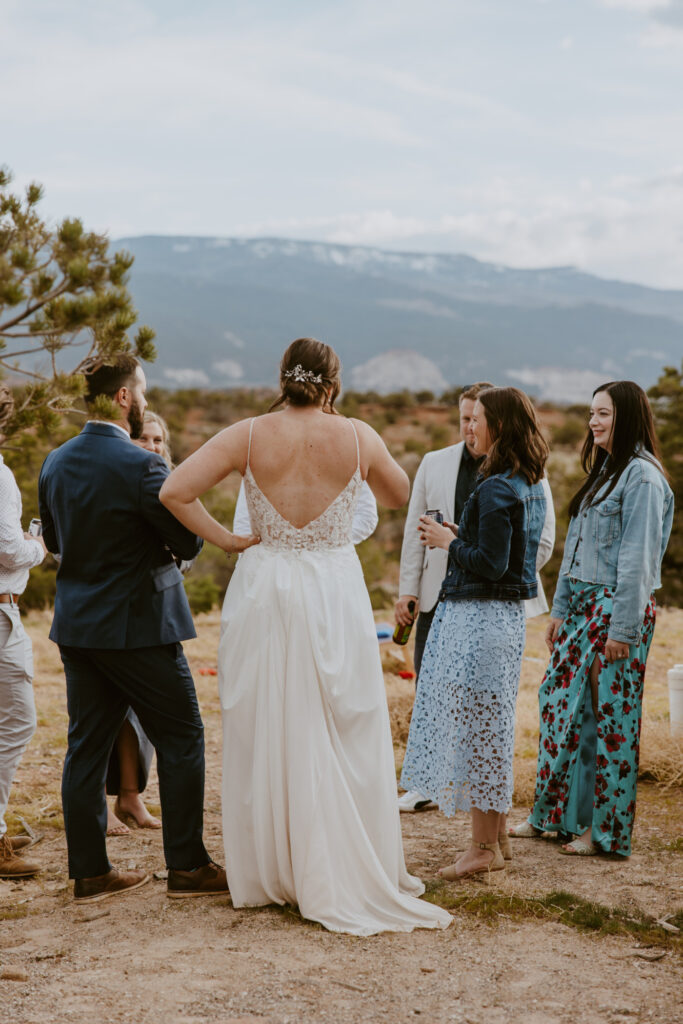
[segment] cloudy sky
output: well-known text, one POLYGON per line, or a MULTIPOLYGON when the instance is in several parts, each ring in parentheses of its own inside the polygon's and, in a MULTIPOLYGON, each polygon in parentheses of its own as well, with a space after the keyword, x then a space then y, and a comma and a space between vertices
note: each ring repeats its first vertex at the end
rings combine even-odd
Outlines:
POLYGON ((662 287, 683 288, 683 0, 357 0, 122 0, 114 5, 82 0, 0 0, 0 161, 13 169, 17 186, 36 178, 46 186, 45 213, 54 218, 72 214, 115 237, 140 234, 274 235, 396 248, 461 252, 513 266, 572 264, 594 272, 662 287))

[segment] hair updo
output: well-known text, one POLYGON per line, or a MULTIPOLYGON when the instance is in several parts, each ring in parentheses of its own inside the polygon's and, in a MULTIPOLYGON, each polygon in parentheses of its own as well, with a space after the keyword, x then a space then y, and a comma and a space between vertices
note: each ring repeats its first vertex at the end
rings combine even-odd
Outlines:
POLYGON ((286 403, 296 406, 321 405, 326 412, 334 412, 334 403, 340 391, 340 378, 341 364, 336 352, 329 346, 313 338, 300 338, 291 343, 283 355, 280 366, 280 395, 268 411, 272 411, 286 403), (312 379, 319 377, 320 381, 312 379))

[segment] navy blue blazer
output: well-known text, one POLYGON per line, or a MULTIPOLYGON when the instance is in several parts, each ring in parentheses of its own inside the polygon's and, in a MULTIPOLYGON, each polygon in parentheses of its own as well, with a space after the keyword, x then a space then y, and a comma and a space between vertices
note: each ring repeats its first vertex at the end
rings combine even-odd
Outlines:
POLYGON ((80 434, 50 453, 42 466, 39 482, 39 507, 47 549, 62 556, 57 575, 57 590, 50 638, 62 646, 104 649, 129 649, 168 644, 197 636, 179 570, 171 555, 190 560, 200 551, 203 542, 187 529, 159 502, 158 493, 170 471, 162 458, 135 445, 114 425, 89 421, 80 434))

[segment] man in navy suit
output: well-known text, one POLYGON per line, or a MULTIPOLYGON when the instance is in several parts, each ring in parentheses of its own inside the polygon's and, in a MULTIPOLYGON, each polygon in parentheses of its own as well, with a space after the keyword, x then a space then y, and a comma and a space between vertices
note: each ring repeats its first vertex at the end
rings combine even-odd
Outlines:
POLYGON ((76 902, 99 900, 143 885, 150 877, 142 870, 116 871, 109 862, 106 849, 105 775, 110 751, 130 704, 157 751, 164 848, 168 872, 168 896, 188 896, 226 893, 226 871, 212 862, 203 844, 204 734, 193 681, 180 641, 197 636, 175 558, 194 559, 203 542, 179 523, 159 502, 158 493, 169 472, 162 458, 131 443, 143 428, 145 377, 138 361, 125 354, 112 366, 101 366, 89 374, 87 402, 91 410, 97 395, 107 395, 121 410, 117 422, 90 419, 80 434, 49 454, 40 473, 39 496, 43 534, 48 550, 61 555, 51 637, 59 646, 66 676, 69 719, 68 748, 63 771, 62 793, 70 875, 73 879, 76 902))

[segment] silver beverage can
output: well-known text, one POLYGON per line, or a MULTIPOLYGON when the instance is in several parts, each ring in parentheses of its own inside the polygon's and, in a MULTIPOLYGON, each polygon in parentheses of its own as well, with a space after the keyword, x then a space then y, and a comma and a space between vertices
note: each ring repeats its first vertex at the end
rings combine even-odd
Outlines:
POLYGON ((425 513, 426 516, 431 518, 443 526, 444 521, 444 517, 442 512, 437 509, 428 509, 425 513))
POLYGON ((28 533, 32 536, 42 536, 42 524, 40 519, 36 518, 32 518, 29 526, 28 533))

